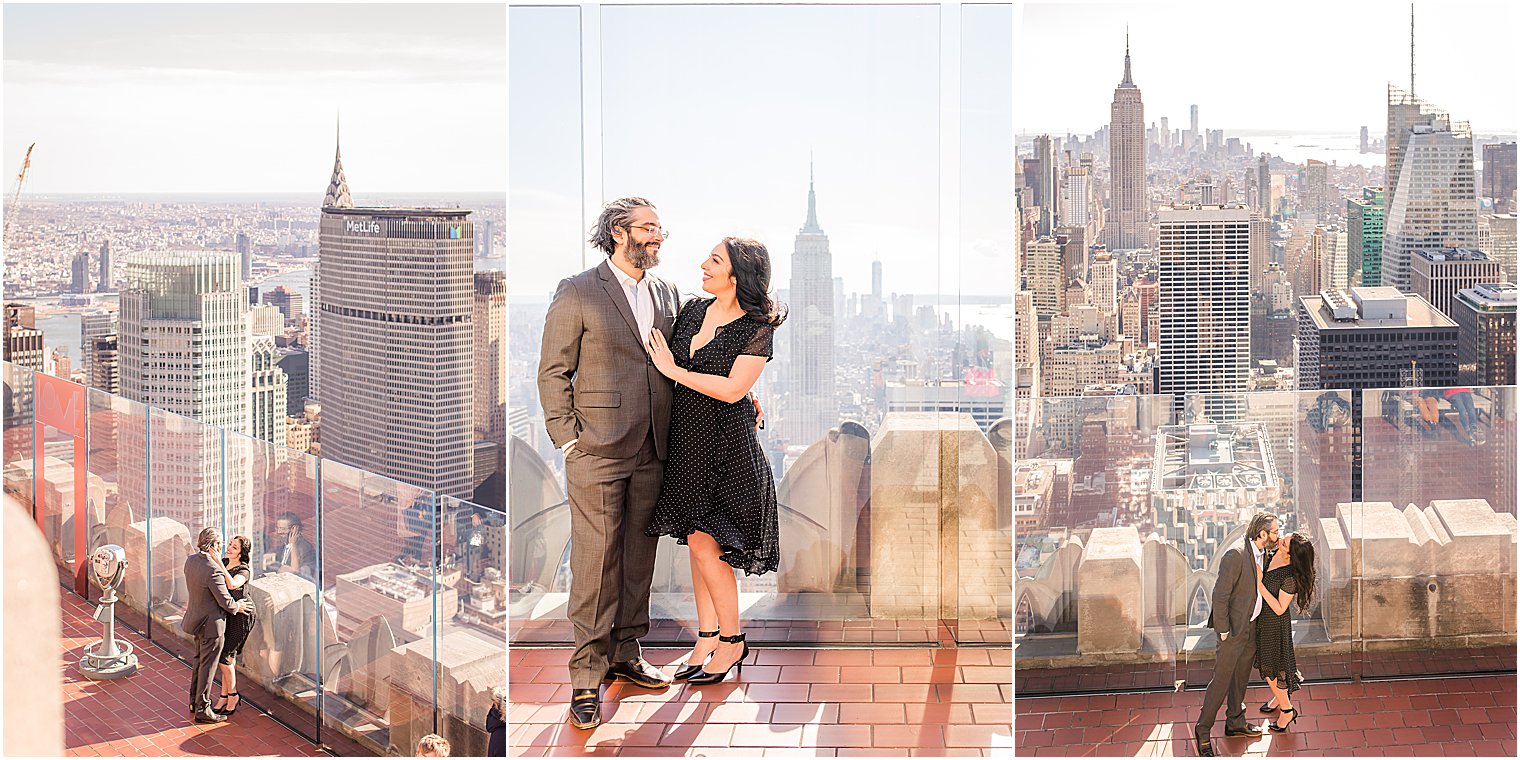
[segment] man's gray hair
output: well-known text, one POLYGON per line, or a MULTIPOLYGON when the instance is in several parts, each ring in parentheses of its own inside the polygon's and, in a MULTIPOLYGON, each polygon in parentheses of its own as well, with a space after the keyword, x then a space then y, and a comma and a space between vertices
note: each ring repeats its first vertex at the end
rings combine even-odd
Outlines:
POLYGON ((1277 521, 1276 515, 1266 512, 1258 512, 1253 517, 1249 524, 1247 536, 1248 540, 1255 542, 1262 533, 1269 532, 1272 524, 1277 521))
POLYGON ((197 541, 197 547, 198 551, 211 551, 221 542, 222 536, 218 528, 212 527, 206 527, 199 533, 197 541))
POLYGON ((610 257, 615 251, 616 242, 613 236, 613 230, 619 227, 625 227, 631 222, 634 210, 640 207, 655 208, 654 204, 642 197, 626 197, 609 202, 604 208, 591 232, 590 243, 610 257))

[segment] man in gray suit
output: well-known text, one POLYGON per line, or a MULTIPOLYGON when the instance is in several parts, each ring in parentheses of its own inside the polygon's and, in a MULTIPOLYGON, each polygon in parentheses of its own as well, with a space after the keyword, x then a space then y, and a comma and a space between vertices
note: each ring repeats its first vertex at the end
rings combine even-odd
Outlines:
POLYGON ((225 576, 221 570, 220 560, 224 547, 219 529, 207 527, 199 533, 196 552, 188 557, 184 566, 184 574, 189 597, 181 625, 182 630, 195 638, 197 649, 190 690, 190 711, 196 723, 219 723, 227 718, 212 710, 212 680, 224 642, 226 614, 245 614, 250 603, 233 599, 227 589, 225 576))
POLYGON ((1263 601, 1257 589, 1257 568, 1265 566, 1264 547, 1278 540, 1279 529, 1276 517, 1267 513, 1257 513, 1250 522, 1243 545, 1227 550, 1221 559, 1219 574, 1213 590, 1209 624, 1218 634, 1215 671, 1206 689, 1202 710, 1194 731, 1200 756, 1215 756, 1209 736, 1222 703, 1226 706, 1226 736, 1262 736, 1261 728, 1246 723, 1244 701, 1250 671, 1255 659, 1255 620, 1262 610, 1263 601))
POLYGON ((670 339, 680 303, 678 288, 646 271, 658 264, 658 252, 667 234, 652 203, 641 198, 622 198, 606 205, 589 240, 609 257, 591 269, 562 281, 548 309, 542 343, 538 385, 549 437, 564 453, 568 494, 572 508, 569 613, 575 632, 575 649, 569 662, 572 681, 570 723, 585 730, 600 724, 600 687, 604 679, 621 678, 648 689, 667 688, 672 681, 642 658, 639 640, 649 630, 649 602, 658 538, 645 535, 662 482, 673 386, 654 366, 643 346, 654 328, 670 339))

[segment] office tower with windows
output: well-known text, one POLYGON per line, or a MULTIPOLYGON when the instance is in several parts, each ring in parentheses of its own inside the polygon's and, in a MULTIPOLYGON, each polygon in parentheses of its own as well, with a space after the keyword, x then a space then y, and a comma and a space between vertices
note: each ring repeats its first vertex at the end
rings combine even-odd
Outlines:
POLYGON ((1054 237, 1043 236, 1027 244, 1025 252, 1028 271, 1028 288, 1032 296, 1035 313, 1042 318, 1048 318, 1063 311, 1065 307, 1065 288, 1066 280, 1062 263, 1062 248, 1054 237))
POLYGON ((1362 287, 1324 292, 1299 298, 1296 366, 1300 390, 1314 390, 1449 386, 1457 381, 1458 324, 1417 295, 1407 295, 1389 287, 1362 287))
POLYGON ((253 437, 281 446, 286 444, 286 421, 288 406, 288 378, 278 365, 279 351, 272 336, 260 335, 253 337, 250 342, 251 363, 250 368, 250 432, 253 437))
POLYGON ((116 311, 105 309, 91 309, 81 314, 81 366, 87 378, 95 376, 93 366, 95 359, 94 349, 96 341, 118 333, 118 320, 116 311))
POLYGON ((473 320, 474 324, 475 389, 473 419, 475 440, 505 443, 507 377, 506 372, 506 279, 502 270, 476 272, 474 276, 473 320))
POLYGON ((1110 254, 1101 251, 1096 254, 1091 269, 1090 287, 1091 295, 1089 301, 1106 315, 1113 316, 1117 314, 1118 304, 1118 281, 1117 264, 1110 254))
POLYGON ((1382 252, 1386 206, 1384 188, 1367 186, 1362 188, 1362 197, 1347 199, 1347 281, 1350 286, 1373 286, 1381 283, 1382 252))
POLYGON ((98 281, 96 287, 96 292, 113 292, 115 288, 114 274, 113 269, 114 263, 112 245, 110 240, 102 241, 99 252, 100 258, 99 264, 98 281))
POLYGON ((1249 217, 1249 291, 1253 296, 1263 292, 1262 279, 1270 262, 1272 224, 1270 217, 1254 210, 1249 217))
POLYGON ((1150 211, 1146 180, 1146 150, 1144 108, 1141 91, 1133 82, 1127 35, 1123 79, 1114 92, 1109 133, 1110 149, 1110 210, 1106 228, 1109 232, 1108 247, 1115 251, 1139 249, 1147 245, 1150 211))
POLYGON ((1091 220, 1090 204, 1091 192, 1091 177, 1088 168, 1079 166, 1070 168, 1067 172, 1060 205, 1061 211, 1060 225, 1067 227, 1088 225, 1091 220))
POLYGON ((286 387, 286 416, 299 418, 303 415, 305 404, 310 397, 310 373, 308 352, 296 347, 286 347, 278 349, 277 365, 287 378, 286 387))
POLYGON ((1302 206, 1299 216, 1317 219, 1324 216, 1329 205, 1328 165, 1323 162, 1309 158, 1304 167, 1304 186, 1302 190, 1302 206))
MULTIPOLYGON (((807 218, 795 238, 790 287, 790 309, 794 319, 789 321, 790 344, 788 394, 782 414, 782 434, 792 445, 809 445, 823 438, 838 420, 835 392, 835 354, 833 273, 829 239, 818 222, 815 186, 810 166, 807 218)), ((894 305, 893 321, 910 318, 899 303, 894 305)))
POLYGON ((85 252, 79 252, 73 257, 71 265, 71 281, 70 292, 77 294, 90 293, 89 280, 89 254, 85 252))
POLYGON ((253 249, 250 237, 246 233, 240 232, 235 235, 235 250, 239 254, 242 276, 245 282, 250 281, 252 277, 253 249))
POLYGON ((1482 195, 1492 200, 1495 214, 1514 213, 1517 182, 1517 159, 1516 142, 1508 142, 1484 144, 1482 152, 1483 173, 1482 195))
POLYGON ((1157 247, 1160 322, 1157 393, 1175 394, 1180 409, 1183 394, 1195 392, 1228 392, 1245 390, 1249 371, 1250 304, 1249 275, 1250 212, 1239 206, 1175 206, 1158 210, 1159 224, 1157 247))
POLYGON ((1458 291, 1485 283, 1495 283, 1503 281, 1502 267, 1480 250, 1461 248, 1447 248, 1417 251, 1412 259, 1410 292, 1420 296, 1442 313, 1454 318, 1453 310, 1454 300, 1458 291))
POLYGON ((85 369, 88 385, 110 394, 120 394, 120 386, 119 337, 113 333, 108 335, 89 340, 83 347, 91 356, 90 365, 85 369))
POLYGON ((1040 210, 1037 233, 1043 235, 1051 235, 1061 222, 1060 189, 1059 185, 1060 169, 1058 165, 1054 141, 1049 134, 1036 137, 1033 144, 1034 154, 1031 167, 1033 171, 1026 172, 1026 179, 1034 190, 1034 200, 1040 210))
POLYGON ((1492 386, 1513 385, 1516 381, 1516 342, 1517 292, 1515 284, 1482 284, 1459 291, 1454 299, 1451 316, 1458 325, 1458 383, 1471 386, 1492 386))
POLYGON ((261 297, 264 304, 275 306, 279 309, 285 321, 291 324, 298 324, 304 315, 303 299, 300 293, 282 285, 263 293, 261 297))
POLYGON ((1255 171, 1257 191, 1257 211, 1266 219, 1270 220, 1275 210, 1273 203, 1272 180, 1272 173, 1270 169, 1269 156, 1264 154, 1259 157, 1255 171))
POLYGON ((1399 157, 1397 181, 1390 189, 1382 255, 1382 284, 1409 293, 1411 263, 1416 251, 1436 248, 1477 247, 1477 205, 1474 175, 1472 134, 1465 124, 1451 122, 1443 115, 1430 126, 1415 126, 1403 134, 1404 147, 1399 157))
POLYGON ((473 224, 466 209, 362 208, 353 205, 338 153, 318 224, 320 255, 314 279, 316 390, 323 411, 321 442, 323 456, 409 484, 465 499, 472 493, 471 431, 473 406, 473 224))

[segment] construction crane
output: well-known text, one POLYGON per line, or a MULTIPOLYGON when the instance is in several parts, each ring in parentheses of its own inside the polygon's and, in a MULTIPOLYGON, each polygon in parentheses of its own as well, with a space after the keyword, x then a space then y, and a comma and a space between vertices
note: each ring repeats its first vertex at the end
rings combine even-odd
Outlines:
POLYGON ((8 241, 8 232, 17 210, 22 189, 30 164, 30 158, 36 143, 32 143, 26 152, 24 160, 17 177, 16 186, 9 206, 5 211, 3 227, 0 231, 0 240, 8 241))

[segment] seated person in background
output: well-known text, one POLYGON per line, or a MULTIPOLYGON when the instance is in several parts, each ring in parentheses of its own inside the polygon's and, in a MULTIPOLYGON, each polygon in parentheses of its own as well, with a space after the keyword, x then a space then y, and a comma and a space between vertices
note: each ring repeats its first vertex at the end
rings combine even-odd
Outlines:
POLYGON ((302 536, 303 521, 292 512, 284 512, 277 518, 275 530, 266 545, 272 550, 272 554, 267 554, 266 572, 290 572, 315 581, 315 551, 311 542, 302 536))

